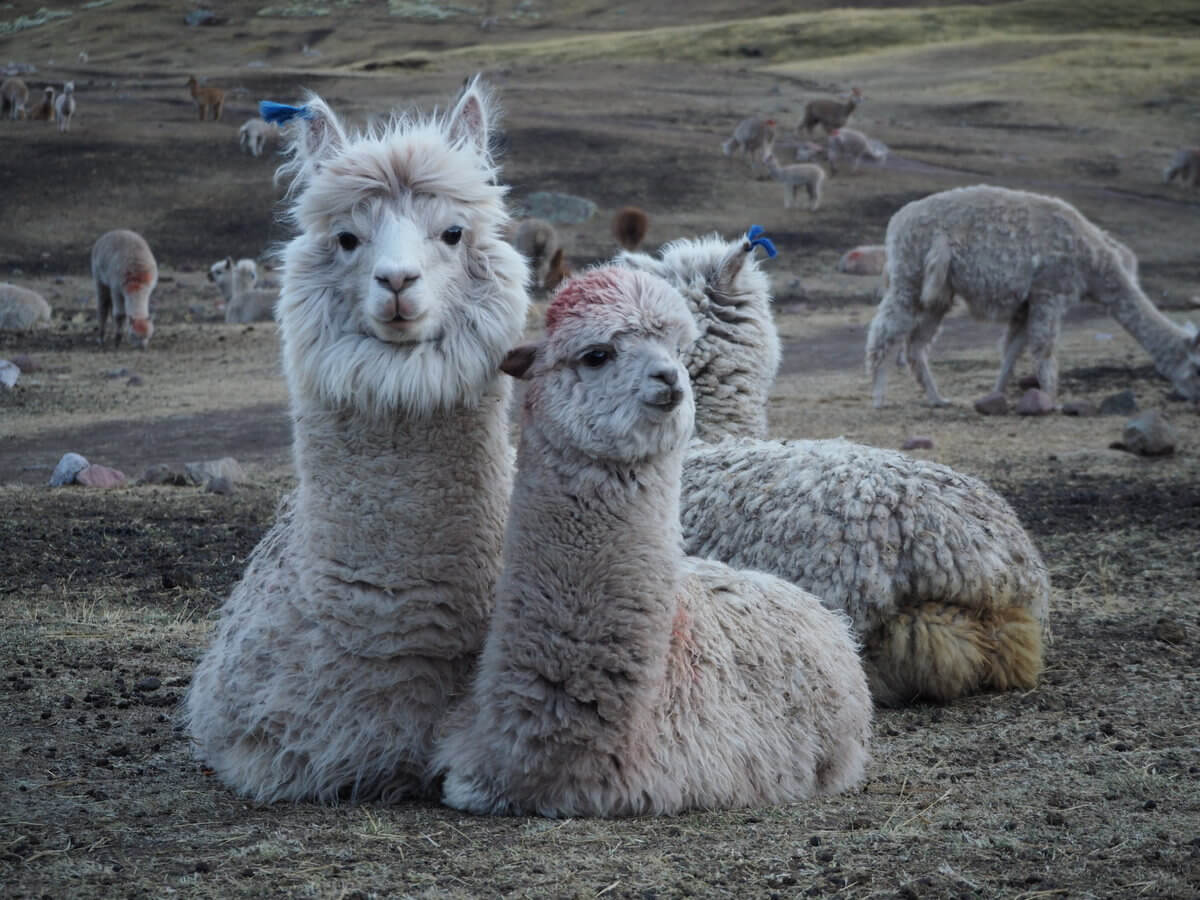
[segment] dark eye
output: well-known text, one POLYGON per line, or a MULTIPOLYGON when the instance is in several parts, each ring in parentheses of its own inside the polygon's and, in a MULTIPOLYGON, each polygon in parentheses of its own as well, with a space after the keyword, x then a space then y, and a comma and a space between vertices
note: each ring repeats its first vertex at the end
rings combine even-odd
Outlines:
POLYGON ((348 252, 354 250, 360 243, 359 238, 354 234, 344 230, 337 235, 338 242, 342 249, 348 252))
POLYGON ((455 225, 446 229, 441 235, 441 240, 449 246, 453 246, 459 243, 462 237, 463 229, 461 226, 455 225))
POLYGON ((596 368, 603 366, 612 358, 612 353, 609 349, 597 347, 587 350, 580 358, 580 362, 587 367, 596 368))

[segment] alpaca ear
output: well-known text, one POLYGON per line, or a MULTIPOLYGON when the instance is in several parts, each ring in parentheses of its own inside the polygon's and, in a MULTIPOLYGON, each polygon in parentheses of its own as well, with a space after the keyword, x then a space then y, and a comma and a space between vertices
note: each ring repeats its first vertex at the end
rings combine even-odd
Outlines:
POLYGON ((231 256, 227 256, 224 261, 224 268, 228 270, 233 268, 234 262, 231 256))
POLYGON ((453 110, 449 117, 449 135, 452 141, 463 141, 473 144, 481 152, 487 153, 489 138, 489 102, 486 92, 477 75, 465 83, 453 110))
POLYGON ((347 142, 345 133, 338 119, 330 107, 320 97, 312 96, 305 105, 306 113, 293 120, 297 123, 296 151, 298 156, 302 157, 306 163, 318 167, 325 161, 341 152, 347 142))
POLYGON ((540 348, 540 344, 536 343, 522 344, 508 352, 500 366, 501 371, 515 378, 522 379, 526 378, 527 374, 535 359, 537 352, 540 348))
POLYGON ((745 240, 740 240, 731 244, 720 266, 714 287, 721 296, 731 294, 734 283, 742 271, 746 263, 754 257, 754 247, 747 248, 745 240))

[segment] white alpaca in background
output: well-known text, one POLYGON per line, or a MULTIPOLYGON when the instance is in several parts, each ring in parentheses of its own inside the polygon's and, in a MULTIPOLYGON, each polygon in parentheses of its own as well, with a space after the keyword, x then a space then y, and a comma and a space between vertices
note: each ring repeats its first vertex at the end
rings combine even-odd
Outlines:
POLYGON ((1025 346, 1036 360, 1040 389, 1055 399, 1058 383, 1055 351, 1065 310, 1086 297, 1099 303, 1149 352, 1157 370, 1187 398, 1200 405, 1200 335, 1194 325, 1179 326, 1163 315, 1143 293, 1137 280, 1136 259, 1128 248, 1089 221, 1072 206, 1059 198, 983 185, 944 191, 909 203, 892 216, 887 229, 885 290, 866 337, 866 366, 876 408, 885 402, 888 357, 900 346, 931 405, 946 405, 929 368, 928 351, 955 296, 962 297, 975 318, 1008 321, 1000 368, 993 390, 1002 393, 1025 346))
POLYGON ((871 702, 846 617, 826 610, 817 598, 775 577, 683 555, 679 519, 680 466, 694 419, 691 386, 679 355, 697 333, 682 297, 660 278, 612 265, 565 283, 548 311, 546 340, 510 352, 503 370, 527 380, 517 467, 496 606, 469 702, 452 715, 435 763, 445 774, 444 803, 478 813, 615 816, 778 804, 845 789, 862 778, 870 732, 871 702))
POLYGON ((687 553, 776 574, 821 597, 826 606, 849 613, 864 647, 864 660, 875 701, 892 706, 923 698, 943 701, 979 691, 1035 687, 1042 665, 1042 635, 1050 593, 1049 574, 1040 554, 1008 503, 981 481, 938 464, 897 452, 838 440, 756 441, 766 430, 765 402, 778 366, 778 336, 771 314, 767 280, 754 257, 754 242, 746 238, 728 243, 714 237, 676 241, 663 249, 660 260, 644 254, 621 254, 618 263, 662 276, 683 292, 698 323, 698 338, 683 355, 695 389, 697 434, 714 443, 694 442, 683 462, 682 531, 687 553))
POLYGON ((497 576, 513 461, 507 438, 508 383, 498 367, 522 333, 528 304, 525 262, 501 237, 508 222, 504 188, 487 148, 496 116, 486 91, 472 80, 447 116, 401 116, 365 134, 348 134, 324 102, 313 96, 295 120, 293 156, 280 173, 292 176, 290 215, 299 234, 286 246, 278 315, 294 425, 294 455, 299 482, 226 603, 210 646, 200 661, 187 696, 185 717, 197 753, 226 784, 257 802, 364 800, 436 795, 427 769, 435 733, 450 700, 464 692, 485 633, 497 576))

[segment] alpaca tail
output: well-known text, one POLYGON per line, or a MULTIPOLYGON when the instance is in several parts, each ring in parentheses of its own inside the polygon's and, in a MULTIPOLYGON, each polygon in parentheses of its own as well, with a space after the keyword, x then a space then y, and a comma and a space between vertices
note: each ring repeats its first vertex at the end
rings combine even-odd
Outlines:
POLYGON ((983 690, 1031 689, 1036 686, 1043 664, 1042 627, 1025 608, 1011 607, 995 610, 976 610, 950 604, 930 602, 904 612, 880 628, 872 640, 868 640, 866 654, 867 669, 875 702, 887 706, 898 706, 919 698, 943 702, 983 690))
POLYGON ((938 232, 934 237, 924 260, 924 269, 920 301, 923 306, 935 306, 947 294, 949 269, 951 258, 951 250, 948 238, 943 232, 938 232))

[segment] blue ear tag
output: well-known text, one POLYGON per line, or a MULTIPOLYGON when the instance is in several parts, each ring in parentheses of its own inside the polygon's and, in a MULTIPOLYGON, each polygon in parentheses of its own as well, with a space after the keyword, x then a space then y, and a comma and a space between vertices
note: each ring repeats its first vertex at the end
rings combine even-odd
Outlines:
POLYGON ((773 258, 779 254, 773 243, 770 239, 764 236, 765 229, 761 226, 752 224, 746 234, 747 241, 745 248, 747 252, 751 252, 755 246, 762 246, 769 257, 773 258))
POLYGON ((312 110, 307 106, 292 106, 265 100, 260 102, 259 109, 261 118, 267 122, 282 125, 298 117, 307 119, 312 117, 312 110))

